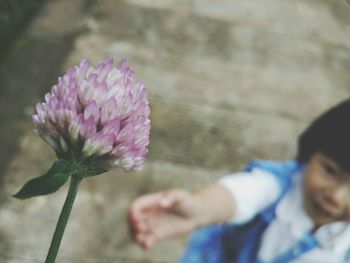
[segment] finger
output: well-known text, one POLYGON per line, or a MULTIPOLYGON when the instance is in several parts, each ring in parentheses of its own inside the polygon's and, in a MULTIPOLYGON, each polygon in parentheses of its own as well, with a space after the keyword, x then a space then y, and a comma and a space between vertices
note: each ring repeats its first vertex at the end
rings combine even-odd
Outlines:
POLYGON ((140 246, 141 245, 144 249, 149 249, 154 246, 155 243, 157 239, 155 236, 150 233, 148 234, 139 234, 136 236, 136 240, 140 246))
POLYGON ((146 210, 154 207, 157 206, 158 202, 162 195, 162 193, 155 193, 153 194, 145 195, 138 198, 133 202, 130 208, 130 212, 132 217, 139 216, 139 215, 143 213, 140 213, 146 210))
POLYGON ((159 207, 169 207, 173 205, 178 201, 183 199, 186 193, 183 190, 175 188, 167 191, 159 192, 142 196, 136 199, 132 204, 130 208, 130 211, 132 215, 137 216, 141 214, 145 211, 151 209, 159 207))
POLYGON ((157 238, 156 237, 152 235, 153 236, 148 236, 148 237, 145 241, 145 249, 148 250, 152 248, 155 244, 157 242, 157 238))
POLYGON ((172 207, 175 203, 175 199, 173 197, 169 196, 162 196, 158 203, 158 204, 161 208, 165 208, 166 209, 172 207))
POLYGON ((149 232, 151 227, 149 221, 145 218, 140 218, 136 220, 134 219, 135 220, 130 219, 130 214, 129 217, 129 233, 131 237, 135 240, 136 240, 136 236, 141 233, 144 234, 148 233, 149 232))
POLYGON ((136 238, 137 243, 144 249, 146 249, 146 238, 142 235, 137 235, 136 238))
POLYGON ((147 238, 145 234, 139 233, 135 236, 136 241, 140 244, 143 245, 144 245, 145 242, 147 238))
POLYGON ((135 229, 137 233, 148 233, 152 231, 151 226, 149 222, 147 221, 149 220, 141 220, 135 225, 135 229))

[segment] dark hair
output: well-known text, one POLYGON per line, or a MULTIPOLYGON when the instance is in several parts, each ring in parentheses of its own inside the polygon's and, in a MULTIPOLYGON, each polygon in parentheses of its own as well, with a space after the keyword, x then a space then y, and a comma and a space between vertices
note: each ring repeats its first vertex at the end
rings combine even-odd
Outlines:
POLYGON ((339 166, 348 171, 350 171, 350 98, 327 111, 312 122, 310 126, 299 136, 298 145, 298 151, 296 159, 301 162, 304 163, 308 162, 310 158, 314 153, 319 152, 334 160, 339 166))

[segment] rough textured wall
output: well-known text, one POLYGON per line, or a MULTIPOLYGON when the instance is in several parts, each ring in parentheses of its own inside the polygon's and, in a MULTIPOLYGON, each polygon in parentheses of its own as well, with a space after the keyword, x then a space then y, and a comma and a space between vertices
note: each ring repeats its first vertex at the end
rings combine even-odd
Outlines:
MULTIPOLYGON (((53 158, 51 151, 32 131, 30 116, 33 101, 41 99, 42 93, 54 83, 54 71, 47 71, 44 61, 54 52, 69 47, 59 59, 51 59, 50 67, 58 66, 61 72, 87 56, 95 64, 107 57, 121 58, 125 56, 136 70, 138 78, 144 80, 150 93, 152 130, 149 156, 143 173, 119 175, 113 172, 83 181, 60 251, 57 262, 175 262, 185 242, 184 238, 169 241, 148 252, 143 252, 129 239, 125 214, 130 200, 139 194, 174 186, 183 186, 189 189, 194 189, 240 167, 249 160, 256 158, 281 159, 291 158, 295 155, 296 138, 310 120, 333 104, 349 97, 350 84, 350 8, 342 0, 268 0, 264 1, 204 0, 127 0, 123 1, 109 0, 97 1, 89 0, 51 0, 26 34, 36 48, 40 42, 51 48, 32 54, 30 44, 17 56, 33 68, 30 78, 48 79, 39 83, 40 87, 35 90, 35 82, 4 80, 14 86, 24 85, 33 91, 31 102, 22 103, 27 115, 18 121, 20 132, 16 138, 18 149, 9 162, 4 177, 4 201, 0 210, 0 258, 8 262, 41 262, 45 256, 67 188, 47 197, 41 197, 22 202, 8 197, 28 179, 45 171, 53 158), (48 74, 36 74, 34 69, 48 74)), ((14 63, 9 66, 8 72, 20 76, 27 71, 14 63)))

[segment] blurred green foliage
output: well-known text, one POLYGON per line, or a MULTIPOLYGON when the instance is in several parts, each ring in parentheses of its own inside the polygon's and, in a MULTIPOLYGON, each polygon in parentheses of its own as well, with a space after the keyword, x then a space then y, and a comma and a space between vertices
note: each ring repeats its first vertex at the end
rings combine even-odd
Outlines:
POLYGON ((16 46, 15 43, 16 39, 20 36, 21 32, 25 29, 28 22, 42 5, 45 0, 0 0, 0 62, 5 58, 12 52, 11 49, 16 46))

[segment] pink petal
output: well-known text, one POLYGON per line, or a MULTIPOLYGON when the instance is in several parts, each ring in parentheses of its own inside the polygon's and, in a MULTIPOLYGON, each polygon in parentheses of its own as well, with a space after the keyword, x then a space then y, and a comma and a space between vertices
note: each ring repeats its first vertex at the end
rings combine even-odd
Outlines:
POLYGON ((84 111, 84 119, 86 120, 92 118, 94 121, 96 125, 100 117, 100 111, 95 101, 91 101, 87 106, 84 111))

